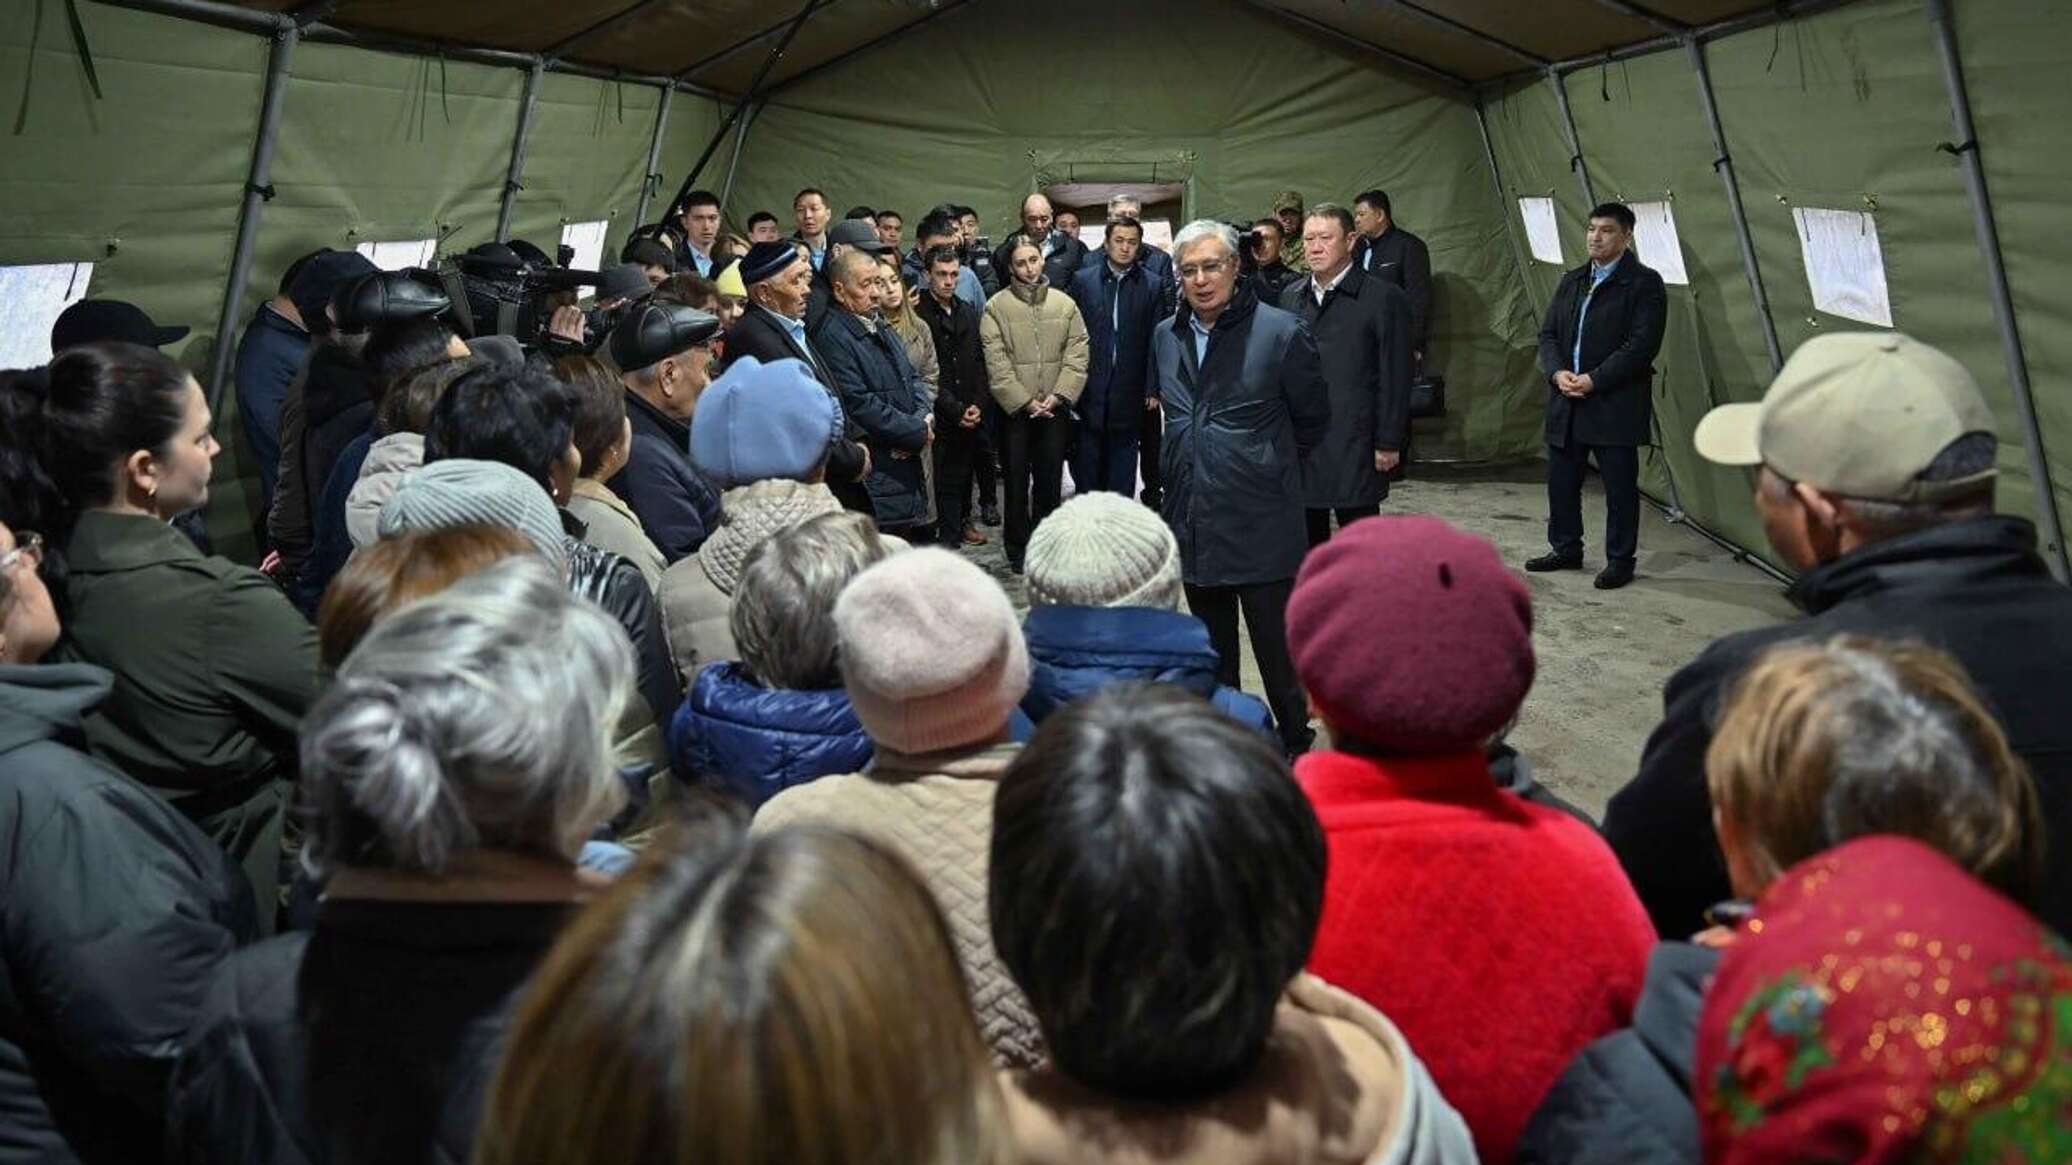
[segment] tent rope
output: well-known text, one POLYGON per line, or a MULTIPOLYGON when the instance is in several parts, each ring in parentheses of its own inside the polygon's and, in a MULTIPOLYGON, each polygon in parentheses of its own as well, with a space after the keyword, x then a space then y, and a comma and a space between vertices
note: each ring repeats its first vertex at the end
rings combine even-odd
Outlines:
POLYGON ((89 85, 97 101, 105 99, 84 25, 78 9, 78 0, 66 0, 67 15, 73 42, 89 85))

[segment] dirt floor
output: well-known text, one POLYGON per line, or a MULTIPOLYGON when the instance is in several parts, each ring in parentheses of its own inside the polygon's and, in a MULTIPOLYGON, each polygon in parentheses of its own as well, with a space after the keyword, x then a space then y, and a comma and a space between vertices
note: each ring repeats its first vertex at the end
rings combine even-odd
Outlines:
MULTIPOLYGON (((1598 592, 1590 584, 1602 561, 1595 540, 1602 530, 1603 500, 1593 481, 1584 506, 1590 558, 1587 571, 1526 576, 1534 597, 1538 680, 1509 739, 1531 763, 1542 784, 1595 815, 1634 771, 1644 742, 1660 716, 1660 688, 1669 675, 1721 635, 1792 616, 1780 582, 1685 526, 1669 524, 1653 505, 1644 505, 1637 581, 1620 592, 1598 592)), ((1490 539, 1513 566, 1546 550, 1544 484, 1538 464, 1486 469, 1419 467, 1414 480, 1396 485, 1383 512, 1436 514, 1490 539)), ((1019 610, 1027 605, 1021 581, 1006 569, 997 528, 986 528, 989 544, 967 552, 1002 581, 1019 610)), ((1243 666, 1247 691, 1260 690, 1248 643, 1243 666)))

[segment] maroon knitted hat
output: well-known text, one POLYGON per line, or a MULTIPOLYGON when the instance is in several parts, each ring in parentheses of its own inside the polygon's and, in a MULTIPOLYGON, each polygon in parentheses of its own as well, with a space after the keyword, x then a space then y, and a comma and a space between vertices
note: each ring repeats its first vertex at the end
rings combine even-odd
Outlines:
POLYGON ((1390 753, 1425 754, 1477 748, 1506 726, 1521 705, 1535 677, 1530 592, 1487 541, 1430 516, 1387 516, 1352 523, 1306 557, 1287 607, 1288 642, 1299 677, 1325 720, 1346 737, 1390 753))

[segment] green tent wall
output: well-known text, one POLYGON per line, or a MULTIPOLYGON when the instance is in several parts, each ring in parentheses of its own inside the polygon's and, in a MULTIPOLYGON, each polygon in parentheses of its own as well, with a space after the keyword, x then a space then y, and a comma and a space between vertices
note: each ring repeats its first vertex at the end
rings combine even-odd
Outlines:
MULTIPOLYGON (((1020 196, 1045 181, 1182 181, 1189 217, 1254 218, 1283 187, 1317 201, 1380 185, 1393 193, 1399 219, 1431 242, 1438 291, 1432 363, 1450 378, 1452 415, 1417 426, 1421 458, 1489 461, 1536 454, 1543 388, 1532 368, 1533 333, 1559 270, 1527 259, 1516 198, 1552 196, 1572 262, 1580 259, 1584 204, 1556 86, 1565 87, 1582 162, 1598 197, 1672 200, 1692 285, 1671 289, 1671 321, 1656 387, 1661 449, 1647 459, 1648 492, 1740 546, 1763 548, 1745 473, 1706 465, 1689 444, 1695 421, 1713 403, 1758 397, 1772 370, 1688 46, 1668 39, 1646 51, 1460 86, 1400 59, 1393 4, 1350 33, 1254 0, 1178 0, 1121 7, 1076 0, 1034 6, 987 0, 953 3, 895 37, 889 6, 828 8, 790 50, 812 63, 783 75, 704 165, 699 185, 734 183, 730 218, 764 207, 784 217, 798 185, 824 186, 837 204, 892 205, 912 216, 945 197, 977 205, 995 237, 1011 227, 1020 196)), ((13 103, 0 158, 0 262, 96 261, 93 289, 197 328, 180 355, 207 377, 265 96, 269 37, 105 3, 78 3, 97 95, 60 0, 0 0, 0 94, 13 103)), ((1927 0, 1859 0, 1702 42, 1774 329, 1785 352, 1818 331, 1858 326, 1812 309, 1789 211, 1794 205, 1875 211, 1897 326, 1953 353, 1977 374, 2003 419, 2003 509, 2039 517, 2036 476, 1966 189, 1927 0)), ((373 40, 294 45, 238 319, 240 327, 291 257, 314 246, 437 236, 460 248, 493 237, 530 85, 524 57, 451 45, 437 51, 373 40)), ((2054 0, 1960 0, 1954 21, 2045 456, 2072 447, 2072 281, 2072 244, 2055 206, 2072 162, 2063 70, 2072 60, 2072 26, 2054 0)), ((581 69, 538 77, 510 233, 550 246, 566 222, 608 218, 613 247, 634 223, 664 79, 581 69)), ((727 119, 731 99, 671 92, 651 219, 727 119)), ((227 436, 210 525, 228 551, 249 553, 248 465, 226 392, 218 430, 227 436)), ((741 28, 776 19, 756 37, 698 54, 729 94, 747 94, 787 14, 739 4, 741 28)), ((585 35, 633 53, 643 69, 675 66, 656 38, 607 19, 585 35)), ((1519 54, 1463 40, 1439 67, 1480 77, 1519 54)), ((523 4, 574 36, 588 18, 523 4)), ((2052 496, 2072 507, 2072 473, 2059 472, 2052 496)))

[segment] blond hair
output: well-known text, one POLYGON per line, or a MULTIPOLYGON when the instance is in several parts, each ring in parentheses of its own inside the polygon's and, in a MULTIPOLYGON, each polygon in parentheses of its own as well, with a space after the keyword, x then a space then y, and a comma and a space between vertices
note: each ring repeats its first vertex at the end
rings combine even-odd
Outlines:
POLYGON ((1870 834, 1897 834, 1927 843, 2018 901, 2032 902, 2041 878, 2042 834, 2038 795, 2027 769, 1957 660, 1923 643, 1844 635, 1822 642, 1794 642, 1773 647, 1758 658, 1733 686, 1706 757, 1706 776, 1715 808, 1755 877, 1767 883, 1794 864, 1849 839, 1870 834))
POLYGON ((831 830, 791 829, 749 836, 680 835, 667 842, 573 923, 541 966, 524 998, 487 1099, 474 1165, 558 1165, 568 1161, 782 1163, 897 1162, 915 1165, 998 1165, 1009 1158, 1002 1096, 977 1029, 947 929, 930 893, 899 857, 861 838, 831 830))

